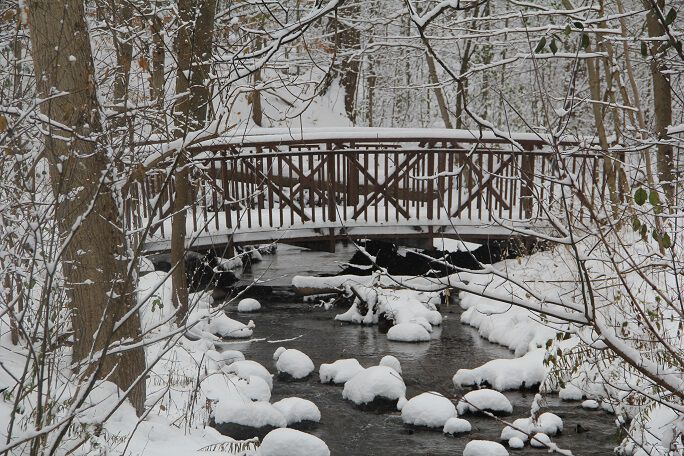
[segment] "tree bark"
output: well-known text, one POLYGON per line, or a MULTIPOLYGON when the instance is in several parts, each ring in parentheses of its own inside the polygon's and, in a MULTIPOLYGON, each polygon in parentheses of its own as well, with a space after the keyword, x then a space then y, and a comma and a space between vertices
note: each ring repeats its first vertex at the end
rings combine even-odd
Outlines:
MULTIPOLYGON (((181 138, 186 136, 189 132, 203 128, 209 118, 210 98, 209 79, 212 53, 214 20, 216 8, 216 0, 180 0, 177 5, 181 22, 177 37, 176 46, 178 65, 176 79, 176 92, 178 97, 174 108, 175 136, 181 138)), ((180 325, 186 320, 188 309, 188 288, 185 264, 185 252, 187 207, 190 201, 190 187, 189 162, 186 151, 182 149, 174 179, 175 184, 172 223, 171 260, 175 268, 172 274, 173 300, 177 310, 177 321, 180 325)))
MULTIPOLYGON (((657 138, 660 142, 657 147, 657 168, 659 181, 669 203, 673 204, 673 171, 674 165, 672 145, 663 142, 668 138, 667 128, 672 124, 672 91, 669 79, 666 75, 662 57, 663 50, 663 41, 653 41, 651 48, 651 62, 650 66, 653 85, 653 91, 655 126, 657 138)), ((653 38, 665 36, 667 32, 660 22, 650 1, 644 0, 644 6, 649 10, 647 14, 647 28, 649 36, 653 38)), ((659 0, 655 3, 661 11, 665 9, 665 0, 659 0)))
MULTIPOLYGON (((64 250, 61 263, 70 306, 74 337, 73 360, 84 360, 95 353, 106 349, 114 341, 128 339, 135 340, 141 338, 139 317, 136 311, 114 332, 114 326, 136 303, 134 283, 127 278, 128 252, 122 213, 114 198, 112 176, 113 167, 104 146, 97 139, 102 132, 89 33, 85 19, 84 4, 81 0, 31 0, 29 19, 34 64, 39 97, 46 99, 56 92, 63 94, 40 105, 43 115, 72 130, 50 128, 45 138, 45 148, 53 192, 56 201, 55 215, 63 241, 71 236, 64 250)), ((114 355, 105 355, 99 365, 86 367, 94 370, 100 378, 108 378, 125 391, 134 384, 145 368, 144 348, 137 348, 114 355)), ((129 398, 139 414, 144 410, 145 382, 143 378, 133 389, 129 398)))

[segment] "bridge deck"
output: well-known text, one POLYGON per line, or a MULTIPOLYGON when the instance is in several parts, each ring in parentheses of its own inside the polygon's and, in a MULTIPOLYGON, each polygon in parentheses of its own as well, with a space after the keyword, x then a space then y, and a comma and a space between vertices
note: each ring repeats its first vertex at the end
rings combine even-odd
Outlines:
MULTIPOLYGON (((551 138, 529 133, 503 135, 466 130, 337 128, 294 131, 279 129, 260 129, 247 135, 236 135, 203 141, 188 148, 192 153, 192 180, 194 200, 188 211, 188 229, 194 244, 257 243, 278 240, 297 241, 351 237, 428 237, 445 234, 474 239, 510 235, 510 226, 539 227, 539 221, 547 219, 545 212, 561 202, 561 183, 570 172, 591 198, 605 191, 602 161, 603 155, 578 139, 564 138, 551 147, 551 138)), ((162 250, 169 246, 171 209, 174 192, 165 170, 148 173, 144 181, 132 190, 129 207, 129 225, 134 229, 151 222, 152 232, 145 249, 162 250)))

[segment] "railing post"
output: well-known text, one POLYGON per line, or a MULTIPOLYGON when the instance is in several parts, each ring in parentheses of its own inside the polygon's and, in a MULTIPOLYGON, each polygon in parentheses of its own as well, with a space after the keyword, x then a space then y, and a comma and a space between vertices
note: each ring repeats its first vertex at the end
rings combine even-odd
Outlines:
POLYGON ((527 219, 531 218, 533 205, 533 189, 535 160, 534 151, 534 145, 530 143, 523 144, 524 150, 522 154, 521 167, 522 186, 521 191, 521 204, 523 216, 527 219))
MULTIPOLYGON (((429 177, 427 181, 427 214, 428 220, 434 220, 434 211, 435 189, 435 181, 433 177, 435 173, 435 157, 433 153, 427 151, 427 173, 429 177)), ((430 146, 428 143, 428 149, 430 146)))
MULTIPOLYGON (((359 203, 359 171, 351 159, 358 157, 358 155, 354 152, 346 152, 350 159, 347 160, 347 183, 346 187, 348 206, 357 207, 359 203)), ((354 142, 350 142, 350 150, 355 148, 354 142)))

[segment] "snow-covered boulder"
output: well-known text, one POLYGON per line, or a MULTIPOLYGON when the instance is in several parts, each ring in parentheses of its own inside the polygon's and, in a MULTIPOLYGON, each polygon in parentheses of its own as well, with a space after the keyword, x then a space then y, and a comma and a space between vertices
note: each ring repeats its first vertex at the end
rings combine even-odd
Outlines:
POLYGON ((292 427, 298 425, 305 425, 320 422, 321 414, 317 406, 311 401, 297 397, 289 397, 273 403, 273 406, 281 412, 285 417, 287 421, 287 426, 292 427))
POLYGON ((448 419, 444 425, 442 433, 447 434, 456 435, 470 432, 472 429, 470 422, 464 419, 453 417, 448 419))
POLYGON ((256 453, 259 456, 329 456, 330 452, 326 444, 321 439, 303 432, 292 429, 277 429, 268 433, 263 439, 256 453))
POLYGON ((515 449, 520 449, 524 448, 524 441, 517 437, 513 437, 508 440, 508 444, 510 448, 515 449))
POLYGON ((470 387, 489 386, 498 391, 534 388, 542 383, 547 375, 543 362, 546 352, 543 348, 529 352, 522 357, 511 359, 498 359, 492 360, 474 369, 459 369, 453 378, 453 382, 456 387, 470 387))
POLYGON ((221 361, 226 365, 229 365, 236 361, 244 361, 245 358, 243 353, 237 350, 223 350, 219 352, 221 361))
POLYGON ((551 441, 550 437, 544 433, 536 433, 530 441, 530 445, 533 447, 538 448, 545 448, 551 441))
POLYGON ((238 304, 237 308, 238 312, 255 312, 261 310, 261 304, 256 299, 250 298, 246 298, 241 300, 238 304))
POLYGON ((255 437, 262 437, 274 429, 288 426, 284 415, 270 403, 262 401, 251 401, 232 396, 224 400, 219 400, 213 411, 213 420, 218 430, 223 434, 238 440, 243 440, 255 437))
POLYGON ((509 441, 514 438, 520 439, 523 443, 527 441, 531 432, 533 432, 533 423, 531 418, 520 418, 513 421, 512 426, 508 426, 504 427, 502 431, 500 436, 500 440, 505 441, 509 441))
POLYGON ((504 446, 496 442, 481 440, 471 440, 465 447, 462 456, 509 456, 508 452, 504 446))
POLYGON ((561 418, 557 415, 549 412, 545 412, 540 415, 537 419, 537 429, 542 432, 548 435, 555 435, 561 433, 563 429, 563 422, 561 418))
POLYGON ((343 391, 343 398, 352 401, 357 405, 377 409, 396 409, 397 403, 399 399, 405 396, 406 391, 406 387, 400 375, 392 368, 385 366, 374 366, 360 372, 345 383, 343 391))
POLYGON ((491 412, 497 414, 511 414, 513 410, 511 403, 503 394, 497 391, 489 389, 482 389, 469 392, 460 400, 457 406, 457 410, 459 415, 467 413, 479 413, 485 411, 491 412))
POLYGON ((581 401, 585 396, 584 392, 576 385, 569 383, 563 388, 561 388, 558 394, 560 399, 566 401, 581 401))
POLYGON ((341 359, 329 364, 321 364, 319 368, 319 374, 321 383, 329 383, 342 384, 346 382, 364 369, 358 361, 354 358, 348 359, 341 359))
POLYGON ((583 401, 581 404, 582 407, 589 410, 597 410, 601 407, 598 401, 591 399, 590 399, 583 401))
POLYGON ((524 418, 520 418, 513 421, 512 426, 505 426, 501 433, 500 440, 505 441, 509 441, 513 438, 519 439, 523 442, 527 442, 529 435, 540 433, 547 435, 555 435, 563 431, 563 420, 558 416, 549 412, 545 412, 540 415, 535 422, 532 417, 524 418))
POLYGON ((422 325, 411 322, 402 323, 392 326, 387 333, 387 340, 401 342, 425 342, 430 340, 430 333, 422 325))
POLYGON ((239 361, 236 361, 225 367, 222 370, 227 373, 233 373, 242 378, 248 379, 252 375, 260 377, 267 383, 271 390, 273 387, 273 380, 271 375, 265 367, 255 361, 249 360, 243 360, 239 361))
POLYGON ((402 407, 401 414, 403 423, 418 426, 423 426, 433 428, 444 428, 446 422, 451 418, 456 416, 456 408, 450 400, 439 393, 435 392, 427 392, 418 395, 412 398, 402 407))
POLYGON ((397 358, 391 355, 385 355, 381 360, 379 364, 381 366, 385 366, 393 368, 396 371, 401 375, 402 374, 402 370, 400 362, 397 358))
POLYGON ((279 347, 274 354, 274 358, 280 379, 291 380, 301 380, 306 378, 314 371, 315 367, 313 361, 304 353, 295 349, 286 349, 283 347, 279 347))

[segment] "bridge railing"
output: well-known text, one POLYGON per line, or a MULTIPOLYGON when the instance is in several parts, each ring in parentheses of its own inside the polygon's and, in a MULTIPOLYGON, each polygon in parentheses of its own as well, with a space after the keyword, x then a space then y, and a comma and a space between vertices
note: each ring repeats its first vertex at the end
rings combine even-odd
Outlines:
MULTIPOLYGON (((518 141, 524 150, 519 150, 500 140, 419 138, 387 138, 348 137, 341 140, 333 138, 217 143, 196 148, 192 181, 194 200, 189 210, 188 224, 189 232, 223 233, 302 227, 318 227, 403 224, 430 227, 430 231, 453 225, 498 223, 502 220, 521 221, 543 218, 545 210, 557 204, 560 200, 556 155, 541 139, 518 141)), ((137 223, 154 218, 153 232, 163 238, 170 236, 170 210, 173 198, 173 185, 164 185, 164 175, 150 175, 136 190, 141 205, 129 215, 137 223)), ((588 195, 593 198, 606 192, 603 176, 602 155, 578 150, 564 155, 564 160, 588 195)))

